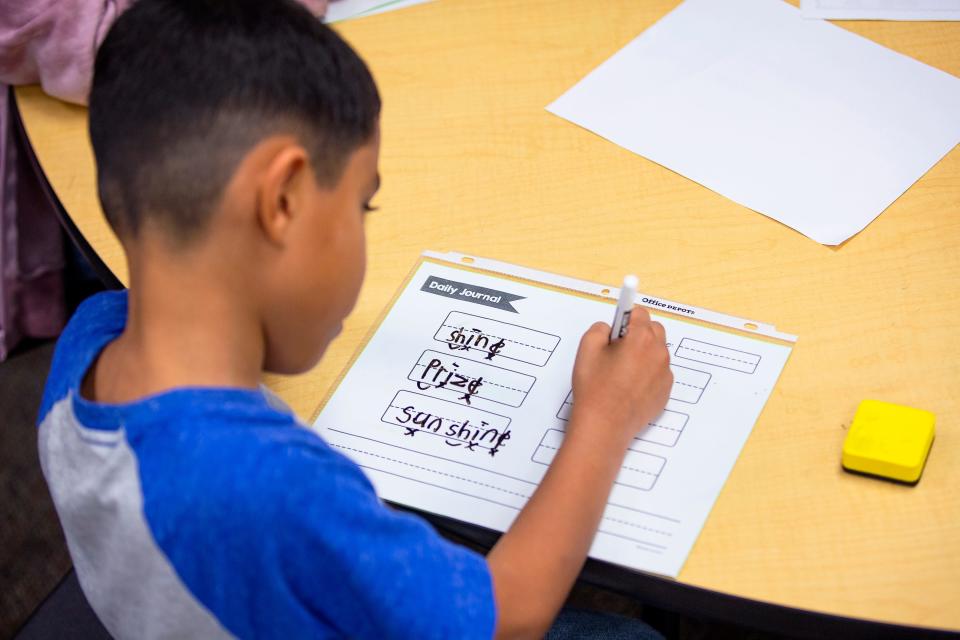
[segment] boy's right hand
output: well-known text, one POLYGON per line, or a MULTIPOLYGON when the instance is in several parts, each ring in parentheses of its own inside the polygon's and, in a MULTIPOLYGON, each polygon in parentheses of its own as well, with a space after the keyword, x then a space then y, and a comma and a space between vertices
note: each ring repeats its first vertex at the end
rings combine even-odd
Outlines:
POLYGON ((665 343, 665 329, 659 322, 651 321, 649 313, 643 308, 635 307, 631 315, 627 334, 619 340, 609 343, 610 327, 601 321, 592 325, 582 337, 573 371, 573 413, 567 429, 569 438, 583 439, 585 435, 591 440, 626 446, 632 438, 664 409, 673 381, 673 376, 669 366, 669 353, 665 343), (590 430, 589 434, 580 432, 590 430))
POLYGON ((673 381, 663 325, 651 321, 647 310, 634 308, 626 336, 608 344, 610 327, 603 323, 594 324, 582 337, 573 372, 574 405, 564 440, 541 483, 510 528, 487 557, 493 579, 497 611, 497 638, 525 638, 542 637, 560 609, 581 567, 599 524, 630 439, 664 408, 673 381))

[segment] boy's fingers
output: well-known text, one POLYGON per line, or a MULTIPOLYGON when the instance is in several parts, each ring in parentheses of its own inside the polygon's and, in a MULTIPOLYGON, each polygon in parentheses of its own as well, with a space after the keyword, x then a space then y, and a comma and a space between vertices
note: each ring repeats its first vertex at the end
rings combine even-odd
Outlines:
POLYGON ((634 306, 630 318, 629 325, 631 328, 650 321, 650 315, 646 308, 634 306))
POLYGON ((611 329, 610 325, 601 321, 593 323, 586 333, 595 339, 597 339, 602 337, 607 338, 611 329))
POLYGON ((654 334, 657 338, 659 343, 665 343, 665 329, 663 325, 659 322, 655 321, 651 321, 650 326, 654 334))
POLYGON ((593 323, 588 331, 592 332, 596 332, 601 334, 604 332, 609 332, 611 328, 609 324, 602 321, 598 321, 593 323))
POLYGON ((589 348, 598 348, 608 343, 610 327, 607 323, 601 322, 595 322, 582 336, 580 344, 580 349, 589 348))

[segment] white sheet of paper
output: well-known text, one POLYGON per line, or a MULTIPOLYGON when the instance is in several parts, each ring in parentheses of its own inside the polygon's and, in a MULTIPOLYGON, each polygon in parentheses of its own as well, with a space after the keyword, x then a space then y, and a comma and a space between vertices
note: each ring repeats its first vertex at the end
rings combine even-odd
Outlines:
POLYGON ((328 5, 325 22, 332 23, 360 17, 365 17, 429 2, 430 0, 332 0, 328 5))
POLYGON ((952 21, 960 20, 960 0, 801 0, 801 9, 805 18, 852 20, 952 21))
MULTIPOLYGON (((507 529, 538 485, 563 438, 572 404, 571 371, 581 335, 595 320, 611 321, 614 304, 428 261, 422 263, 313 425, 327 441, 363 467, 383 499, 501 531, 507 529), (515 311, 487 306, 461 294, 479 287, 522 297, 511 304, 515 311), (428 283, 442 284, 439 277, 458 290, 449 298, 428 283)), ((638 570, 677 576, 791 351, 790 345, 662 316, 658 318, 666 328, 675 382, 666 409, 631 444, 589 555, 638 570)))
POLYGON ((827 22, 802 19, 799 10, 779 0, 686 0, 549 106, 548 110, 685 176, 734 201, 781 222, 823 244, 838 245, 864 228, 960 141, 960 79, 892 51, 827 22))

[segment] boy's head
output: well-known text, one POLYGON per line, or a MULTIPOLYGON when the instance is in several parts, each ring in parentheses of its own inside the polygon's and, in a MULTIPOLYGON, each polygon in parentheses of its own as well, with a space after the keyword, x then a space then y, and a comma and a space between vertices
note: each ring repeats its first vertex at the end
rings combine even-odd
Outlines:
POLYGON ((129 256, 132 288, 136 288, 138 273, 177 272, 177 262, 213 266, 195 269, 193 278, 208 279, 210 286, 242 286, 265 337, 264 369, 292 373, 313 365, 355 302, 365 267, 362 214, 379 183, 377 172, 380 100, 374 81, 364 63, 340 37, 293 0, 138 0, 114 25, 98 51, 90 100, 90 132, 98 168, 98 186, 104 211, 129 256))

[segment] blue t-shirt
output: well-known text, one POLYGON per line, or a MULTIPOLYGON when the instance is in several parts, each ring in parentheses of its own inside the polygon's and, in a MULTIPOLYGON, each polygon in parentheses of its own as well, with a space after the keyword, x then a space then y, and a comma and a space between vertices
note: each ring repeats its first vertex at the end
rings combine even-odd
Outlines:
POLYGON ((41 460, 83 591, 108 630, 117 638, 218 637, 491 638, 496 617, 491 578, 484 557, 446 541, 420 519, 383 506, 360 468, 302 425, 282 403, 265 391, 223 388, 181 388, 123 405, 97 404, 78 394, 83 377, 101 350, 125 328, 127 293, 111 292, 93 296, 79 308, 58 343, 40 413, 39 445, 41 460))

